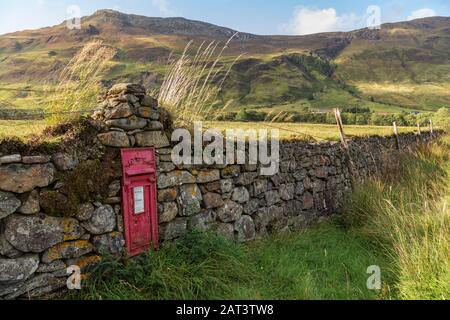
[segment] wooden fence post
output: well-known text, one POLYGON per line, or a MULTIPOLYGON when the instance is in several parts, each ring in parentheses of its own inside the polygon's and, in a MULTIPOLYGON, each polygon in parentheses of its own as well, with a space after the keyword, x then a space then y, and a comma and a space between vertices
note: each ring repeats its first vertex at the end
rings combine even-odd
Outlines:
POLYGON ((421 128, 419 120, 417 123, 418 135, 421 136, 422 135, 421 128))
POLYGON ((433 136, 434 131, 433 126, 433 121, 431 120, 429 120, 429 128, 431 136, 433 136))
POLYGON ((348 145, 343 127, 343 124, 341 114, 339 109, 338 108, 334 108, 334 112, 340 135, 341 142, 345 149, 348 149, 348 145))
POLYGON ((398 123, 394 122, 393 123, 394 134, 396 139, 396 143, 397 149, 400 149, 400 143, 399 139, 398 130, 397 124, 398 123))

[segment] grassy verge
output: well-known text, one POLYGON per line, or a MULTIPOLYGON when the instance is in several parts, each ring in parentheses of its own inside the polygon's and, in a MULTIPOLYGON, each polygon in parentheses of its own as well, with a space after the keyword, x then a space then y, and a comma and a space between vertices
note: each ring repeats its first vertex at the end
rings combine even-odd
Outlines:
POLYGON ((217 236, 209 234, 193 233, 174 243, 168 244, 157 254, 152 253, 129 261, 124 265, 109 259, 98 268, 93 279, 84 291, 68 296, 72 299, 266 299, 372 299, 377 298, 378 292, 366 289, 367 267, 374 264, 384 265, 383 258, 373 254, 369 243, 362 238, 349 233, 334 225, 323 224, 302 234, 280 235, 247 245, 240 245, 217 236))
POLYGON ((382 247, 384 254, 388 257, 390 269, 385 270, 395 276, 395 280, 391 287, 393 297, 403 299, 450 299, 450 269, 448 264, 450 260, 449 246, 450 242, 450 214, 448 203, 450 196, 450 182, 449 178, 450 170, 450 139, 447 137, 442 141, 421 150, 413 156, 405 157, 395 172, 382 179, 372 181, 357 186, 346 208, 344 218, 354 231, 362 234, 382 247))

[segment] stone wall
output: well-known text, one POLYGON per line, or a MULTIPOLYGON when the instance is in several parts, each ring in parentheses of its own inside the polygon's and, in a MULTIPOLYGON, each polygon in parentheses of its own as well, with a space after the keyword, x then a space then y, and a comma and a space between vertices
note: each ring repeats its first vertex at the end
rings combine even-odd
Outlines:
POLYGON ((337 143, 310 144, 300 141, 280 142, 280 172, 273 176, 262 176, 257 165, 177 166, 171 162, 170 119, 165 112, 157 108, 157 101, 147 95, 140 85, 120 84, 111 88, 87 125, 94 134, 79 132, 69 134, 70 141, 47 153, 38 148, 16 148, 21 152, 15 153, 12 147, 0 149, 7 150, 7 154, 0 154, 0 298, 11 299, 23 296, 30 298, 38 297, 65 287, 67 278, 66 267, 77 264, 85 274, 101 259, 101 255, 107 252, 119 257, 123 254, 124 242, 120 195, 121 181, 120 148, 156 146, 157 152, 157 176, 159 227, 161 240, 175 239, 194 229, 213 231, 240 242, 251 241, 272 232, 298 230, 306 227, 316 220, 337 211, 345 196, 351 191, 352 177, 362 180, 372 175, 378 175, 395 163, 399 155, 432 138, 428 135, 418 136, 412 134, 399 136, 401 150, 397 150, 395 139, 378 137, 350 140, 348 153, 337 143))

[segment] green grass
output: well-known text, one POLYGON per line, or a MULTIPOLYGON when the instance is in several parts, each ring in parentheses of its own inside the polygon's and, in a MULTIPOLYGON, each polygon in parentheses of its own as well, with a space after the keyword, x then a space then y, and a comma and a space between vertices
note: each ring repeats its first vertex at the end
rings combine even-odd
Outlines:
MULTIPOLYGON (((269 130, 278 128, 280 133, 280 140, 304 139, 308 139, 308 137, 312 137, 317 140, 339 141, 339 132, 336 125, 315 124, 301 123, 275 123, 253 122, 229 122, 215 121, 213 122, 206 122, 204 125, 205 128, 216 128, 220 130, 233 129, 241 129, 245 130, 252 129, 265 129, 269 130)), ((388 136, 393 134, 393 128, 384 126, 364 126, 346 125, 344 129, 346 134, 348 137, 357 136, 369 136, 373 135, 388 136)), ((417 130, 415 127, 400 127, 398 132, 403 133, 413 132, 417 130)))
POLYGON ((391 287, 395 297, 403 299, 450 299, 450 269, 448 264, 450 260, 449 246, 450 242, 450 211, 448 205, 450 194, 450 138, 448 137, 442 141, 420 151, 413 156, 405 156, 398 166, 394 167, 388 176, 383 179, 374 180, 357 186, 344 211, 344 220, 356 231, 370 238, 384 248, 385 256, 389 258, 390 272, 395 275, 395 281, 391 287))
POLYGON ((0 120, 0 138, 11 137, 17 137, 25 140, 29 137, 39 134, 47 127, 47 123, 43 120, 0 120))
POLYGON ((383 258, 376 255, 369 244, 362 238, 349 233, 332 224, 323 224, 300 234, 278 235, 247 245, 240 245, 218 236, 193 232, 184 238, 174 243, 168 244, 158 253, 152 253, 127 262, 126 266, 112 260, 105 261, 98 269, 95 277, 84 291, 68 296, 72 299, 257 299, 377 299, 379 292, 366 289, 367 267, 374 264, 384 265, 383 258))

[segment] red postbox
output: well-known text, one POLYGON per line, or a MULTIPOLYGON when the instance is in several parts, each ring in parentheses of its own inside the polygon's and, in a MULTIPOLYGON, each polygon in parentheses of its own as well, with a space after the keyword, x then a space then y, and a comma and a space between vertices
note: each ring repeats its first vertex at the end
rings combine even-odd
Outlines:
POLYGON ((122 207, 123 211, 126 243, 128 254, 130 257, 138 255, 150 249, 153 244, 154 250, 158 249, 158 227, 157 204, 156 169, 156 157, 154 148, 140 148, 136 149, 123 149, 121 152, 123 171, 122 188, 122 207))

